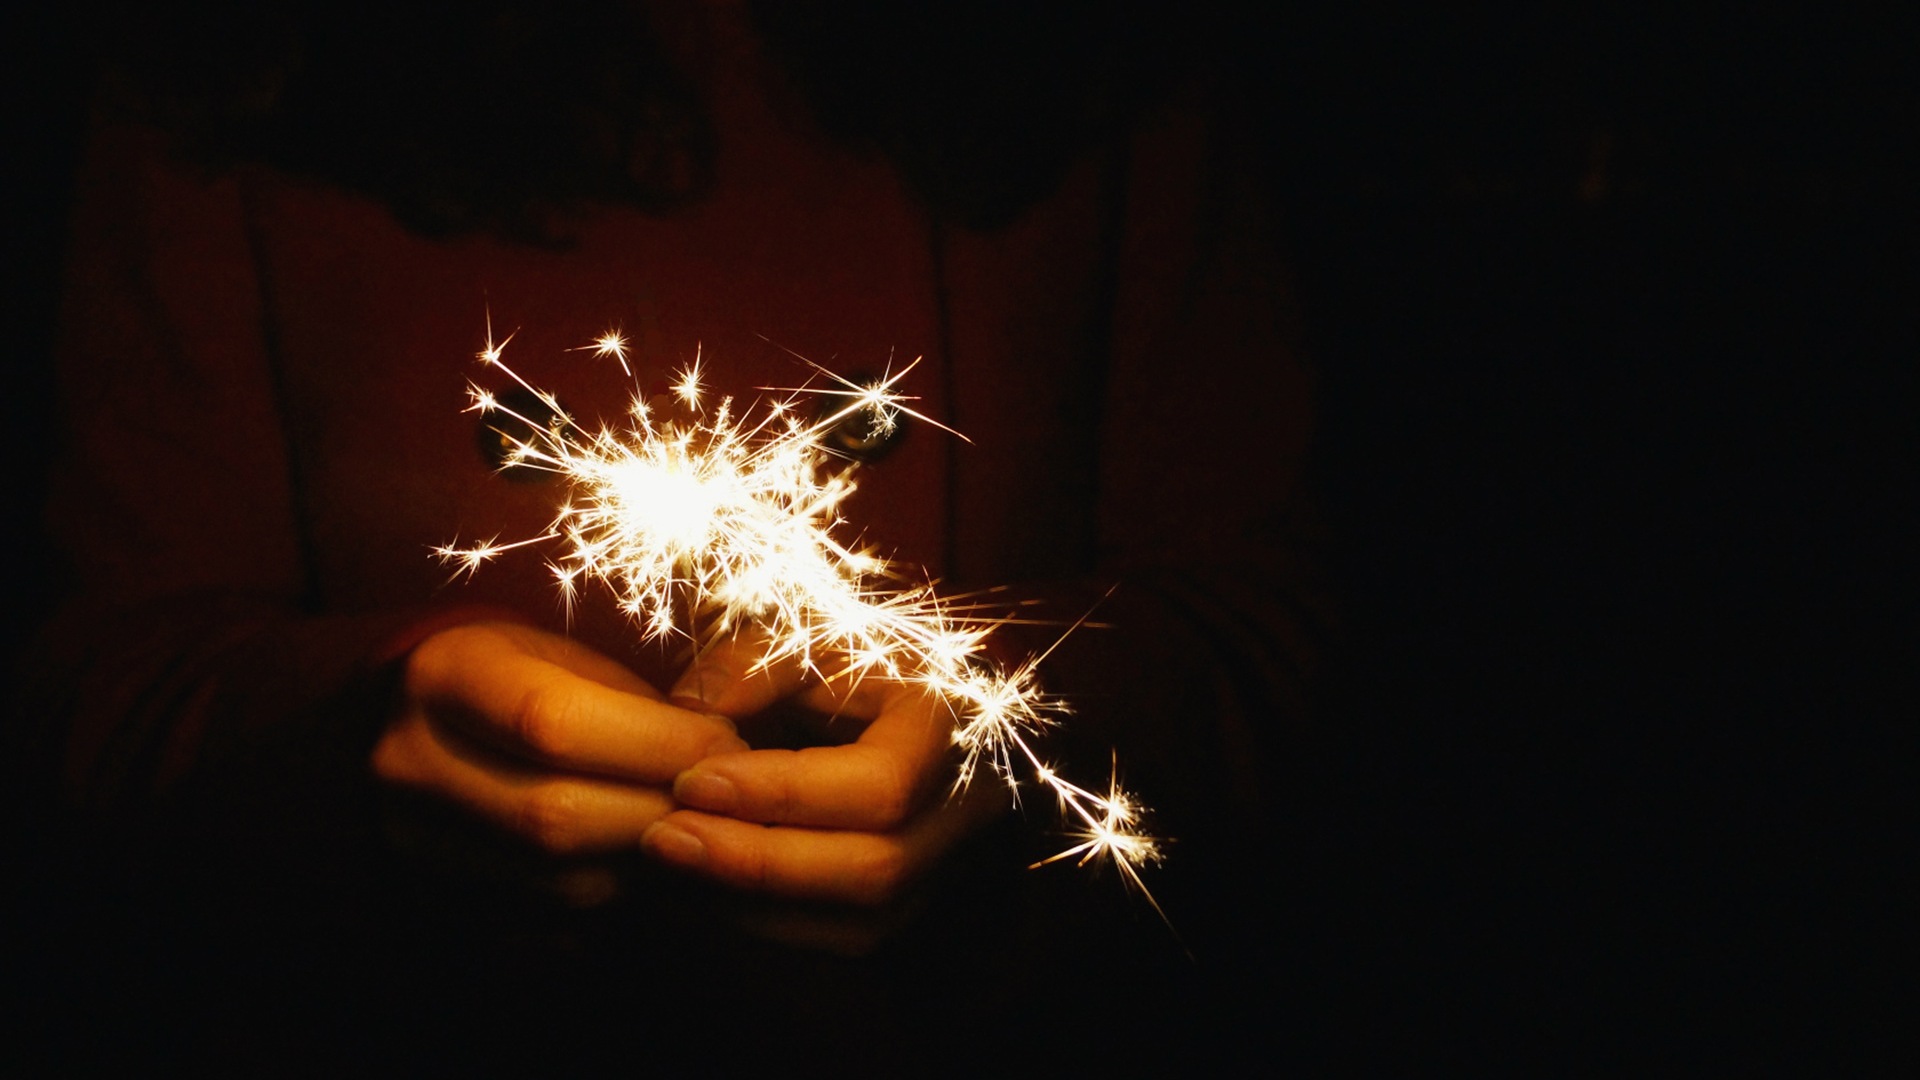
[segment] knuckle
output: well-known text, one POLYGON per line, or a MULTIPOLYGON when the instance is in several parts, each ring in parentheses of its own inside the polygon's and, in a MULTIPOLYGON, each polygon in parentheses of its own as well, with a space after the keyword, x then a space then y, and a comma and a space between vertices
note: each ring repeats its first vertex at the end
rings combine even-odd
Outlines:
POLYGON ((411 716, 387 728, 375 745, 370 755, 370 766, 375 777, 389 784, 415 786, 420 782, 420 768, 415 742, 414 728, 417 721, 411 716))
POLYGON ((409 777, 407 757, 398 736, 390 729, 376 744, 371 755, 370 763, 374 776, 389 783, 402 783, 409 777))
POLYGON ((891 829, 904 824, 913 812, 917 785, 914 778, 903 764, 892 758, 886 758, 878 773, 871 810, 875 816, 877 827, 891 829))
POLYGON ((887 842, 874 846, 862 863, 852 882, 851 899, 857 903, 874 906, 886 905, 899 895, 911 877, 911 867, 902 846, 895 842, 887 842))
POLYGON ((566 783, 552 783, 531 789, 518 806, 513 829, 545 851, 558 855, 569 854, 582 849, 585 841, 583 805, 579 793, 566 783))
POLYGON ((507 720, 511 734, 523 746, 544 760, 564 759, 572 748, 571 733, 576 719, 568 696, 558 692, 552 684, 541 684, 529 688, 520 696, 507 720))
POLYGON ((473 663, 482 661, 488 652, 487 643, 496 632, 486 624, 464 624, 446 628, 432 634, 413 648, 406 656, 403 671, 405 686, 417 693, 431 693, 458 685, 462 670, 473 663))
POLYGON ((430 637, 417 646, 406 656, 403 673, 404 686, 413 694, 428 693, 443 683, 443 674, 448 664, 447 655, 449 651, 448 636, 444 633, 430 637))
POLYGON ((738 887, 753 891, 769 891, 776 881, 773 865, 767 851, 761 844, 744 845, 733 853, 723 877, 738 887))
POLYGON ((765 809, 765 820, 774 823, 787 823, 795 820, 797 802, 793 785, 791 781, 775 785, 769 795, 769 803, 765 809))

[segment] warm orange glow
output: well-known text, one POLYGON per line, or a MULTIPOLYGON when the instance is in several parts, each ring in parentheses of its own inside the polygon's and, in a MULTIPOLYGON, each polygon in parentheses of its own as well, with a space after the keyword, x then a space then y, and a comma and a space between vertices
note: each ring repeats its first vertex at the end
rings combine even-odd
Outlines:
MULTIPOLYGON (((1005 671, 985 661, 983 644, 1000 619, 979 614, 983 606, 959 604, 870 552, 847 549, 833 534, 857 467, 828 455, 822 440, 834 426, 854 415, 884 432, 906 415, 950 431, 909 407, 896 387, 915 364, 863 386, 814 366, 838 387, 806 386, 771 389, 789 396, 760 408, 757 420, 735 415, 731 397, 705 408, 699 360, 679 373, 671 389, 686 417, 661 421, 637 392, 625 429, 586 430, 505 365, 490 332, 479 359, 532 393, 560 418, 552 427, 518 415, 478 385, 470 386, 471 410, 519 418, 529 435, 514 439, 506 464, 553 471, 572 491, 545 534, 517 542, 438 547, 438 556, 470 574, 503 551, 549 541, 559 546, 549 565, 570 604, 583 580, 601 584, 648 638, 683 637, 697 644, 743 624, 765 630, 770 642, 761 666, 795 659, 821 680, 858 679, 872 673, 925 685, 954 710, 954 742, 964 753, 954 788, 966 787, 984 764, 1016 792, 1023 772, 1054 794, 1079 843, 1048 860, 1110 858, 1132 885, 1143 888, 1137 868, 1162 858, 1156 839, 1140 831, 1144 808, 1114 783, 1101 795, 1068 782, 1038 758, 1027 739, 1067 713, 1063 703, 1042 693, 1035 673, 1042 656, 1005 671), (797 395, 831 396, 844 402, 814 423, 802 422, 797 395)), ((611 331, 588 349, 626 361, 623 339, 611 331)))

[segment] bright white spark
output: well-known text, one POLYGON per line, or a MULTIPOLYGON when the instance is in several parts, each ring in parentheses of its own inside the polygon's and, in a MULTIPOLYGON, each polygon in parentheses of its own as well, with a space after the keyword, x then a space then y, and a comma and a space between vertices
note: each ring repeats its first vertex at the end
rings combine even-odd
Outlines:
MULTIPOLYGON (((822 680, 877 675, 920 683, 937 693, 954 712, 953 741, 963 753, 954 789, 967 786, 985 767, 1017 793, 1023 773, 1054 794, 1076 844, 1038 865, 1070 858, 1112 860, 1128 883, 1146 893, 1138 868, 1161 860, 1159 842, 1143 830, 1144 808, 1111 780, 1104 795, 1071 784, 1038 757, 1028 740, 1067 713, 1065 706, 1039 689, 1037 657, 1009 670, 987 661, 983 646, 993 628, 1007 620, 982 617, 954 605, 877 555, 849 548, 834 536, 841 503, 854 491, 853 467, 828 453, 825 440, 832 428, 857 414, 882 434, 905 415, 950 430, 908 406, 896 387, 919 361, 865 386, 813 366, 840 387, 765 388, 791 395, 766 406, 756 420, 734 414, 730 397, 703 411, 700 358, 681 371, 671 389, 687 416, 658 420, 637 391, 624 428, 585 429, 503 363, 490 329, 480 359, 546 403, 560 419, 551 425, 514 414, 486 389, 470 387, 471 409, 523 420, 524 440, 514 439, 508 463, 552 471, 567 481, 571 493, 545 534, 516 542, 437 547, 436 555, 468 575, 503 552, 532 544, 558 542, 550 567, 570 608, 583 581, 599 582, 649 640, 675 636, 698 642, 749 622, 763 629, 771 643, 762 665, 794 659, 822 680), (796 405, 800 394, 829 396, 843 402, 810 423, 796 405)), ((612 332, 588 348, 624 359, 624 342, 612 332)))
POLYGON ((489 311, 487 318, 486 335, 486 343, 481 352, 475 355, 478 359, 490 365, 498 364, 505 347, 512 339, 515 334, 509 334, 507 338, 496 343, 494 339, 489 311))
POLYGON ((590 345, 580 347, 572 351, 592 350, 597 357, 613 356, 617 359, 623 370, 630 377, 632 373, 627 356, 627 343, 623 335, 618 330, 609 330, 590 345))
POLYGON ((680 376, 673 388, 674 393, 690 410, 697 410, 702 392, 700 358, 697 350, 695 361, 680 372, 680 376))

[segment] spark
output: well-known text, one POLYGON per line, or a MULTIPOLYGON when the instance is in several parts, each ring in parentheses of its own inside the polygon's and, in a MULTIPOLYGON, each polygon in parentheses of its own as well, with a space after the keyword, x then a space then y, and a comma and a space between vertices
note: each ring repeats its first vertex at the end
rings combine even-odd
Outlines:
POLYGON ((1080 826, 1071 835, 1081 843, 1031 865, 1031 869, 1079 856, 1080 866, 1105 856, 1118 867, 1128 883, 1140 891, 1164 921, 1167 917, 1138 874, 1140 866, 1162 862, 1161 841, 1138 830, 1146 809, 1118 785, 1118 768, 1116 759, 1106 795, 1100 795, 1067 782, 1046 766, 1036 766, 1037 773, 1047 778, 1048 785, 1059 795, 1063 815, 1078 819, 1080 826))
POLYGON ((697 410, 703 389, 700 379, 701 371, 699 354, 696 350, 696 357, 692 364, 682 370, 679 378, 673 387, 674 394, 690 409, 697 410))
POLYGON ((494 339, 490 311, 486 321, 486 343, 482 351, 475 356, 486 364, 497 364, 507 344, 511 342, 514 334, 510 333, 507 338, 496 343, 494 339))
POLYGON ((591 344, 579 347, 570 351, 593 351, 596 357, 614 356, 618 361, 626 375, 631 376, 632 372, 627 356, 627 343, 623 335, 617 330, 609 330, 591 344))
MULTIPOLYGON (((1011 622, 978 598, 941 597, 932 582, 835 536, 858 466, 832 456, 825 440, 834 427, 856 416, 882 433, 908 417, 951 431, 916 409, 897 387, 921 360, 862 384, 807 361, 828 384, 760 389, 788 395, 737 413, 730 397, 704 408, 701 357, 677 373, 670 390, 683 416, 659 418, 637 386, 623 427, 585 428, 504 363, 490 326, 480 360, 537 397, 555 417, 540 423, 511 411, 490 391, 471 385, 469 410, 517 418, 507 463, 550 471, 565 481, 570 493, 544 534, 518 541, 435 547, 436 556, 469 576, 503 553, 533 545, 556 545, 548 562, 569 611, 585 582, 602 585, 647 640, 683 639, 698 647, 733 629, 755 625, 769 642, 757 668, 793 661, 822 681, 879 677, 918 684, 934 692, 954 714, 952 740, 960 754, 954 793, 990 772, 1019 800, 1023 775, 1053 794, 1074 845, 1034 866, 1070 859, 1108 861, 1159 910, 1138 871, 1162 859, 1161 842, 1144 831, 1145 808, 1119 786, 1117 764, 1104 794, 1071 783, 1038 756, 1031 740, 1069 714, 1066 704, 1042 691, 1036 672, 1046 653, 1009 668, 986 659, 985 646, 994 628, 1011 622), (807 395, 838 402, 812 422, 798 404, 807 395)), ((627 362, 624 339, 611 331, 586 349, 627 362)))

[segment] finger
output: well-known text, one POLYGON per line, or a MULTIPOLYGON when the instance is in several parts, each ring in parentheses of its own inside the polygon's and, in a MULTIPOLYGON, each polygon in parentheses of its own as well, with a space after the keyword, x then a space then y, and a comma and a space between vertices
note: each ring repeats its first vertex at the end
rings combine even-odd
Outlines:
POLYGON ((678 679, 667 697, 675 704, 696 712, 715 713, 737 718, 751 715, 796 692, 805 682, 808 672, 803 658, 796 654, 767 659, 773 643, 765 631, 756 627, 736 631, 717 640, 699 654, 678 679))
POLYGON ((968 831, 972 818, 964 808, 944 808, 922 815, 907 828, 894 832, 836 831, 783 827, 769 828, 731 818, 682 809, 668 815, 644 834, 641 848, 662 861, 737 888, 792 898, 876 905, 888 902, 968 831))
POLYGON ((391 727, 376 748, 373 763, 376 774, 390 782, 441 797, 554 855, 573 855, 635 847, 649 826, 674 809, 674 803, 664 790, 633 786, 589 776, 550 773, 528 769, 463 739, 459 735, 417 713, 391 727))
POLYGON ((922 688, 882 675, 866 672, 829 668, 825 678, 807 687, 798 698, 807 707, 822 713, 870 720, 878 717, 884 709, 897 700, 923 692, 922 688))
POLYGON ((659 701, 664 697, 655 687, 625 665, 573 639, 514 624, 506 624, 501 628, 509 639, 529 653, 579 676, 615 690, 659 701))
POLYGON ((668 697, 676 704, 695 711, 714 712, 737 718, 751 715, 806 688, 803 700, 818 711, 871 719, 897 682, 857 668, 842 651, 827 649, 785 653, 763 628, 751 627, 723 637, 703 650, 676 682, 668 697))
POLYGON ((746 748, 725 718, 697 714, 654 699, 646 693, 620 689, 579 673, 583 669, 620 683, 628 681, 607 668, 614 663, 584 649, 561 650, 547 635, 503 635, 482 627, 463 627, 432 637, 410 656, 407 675, 409 690, 440 717, 461 727, 466 733, 505 752, 553 768, 664 784, 680 771, 704 757, 746 748))
POLYGON ((945 704, 929 693, 902 687, 854 742, 845 745, 789 750, 761 750, 719 755, 703 760, 676 777, 674 796, 688 807, 750 821, 840 829, 885 830, 898 827, 909 818, 943 768, 950 743, 951 719, 945 704))

